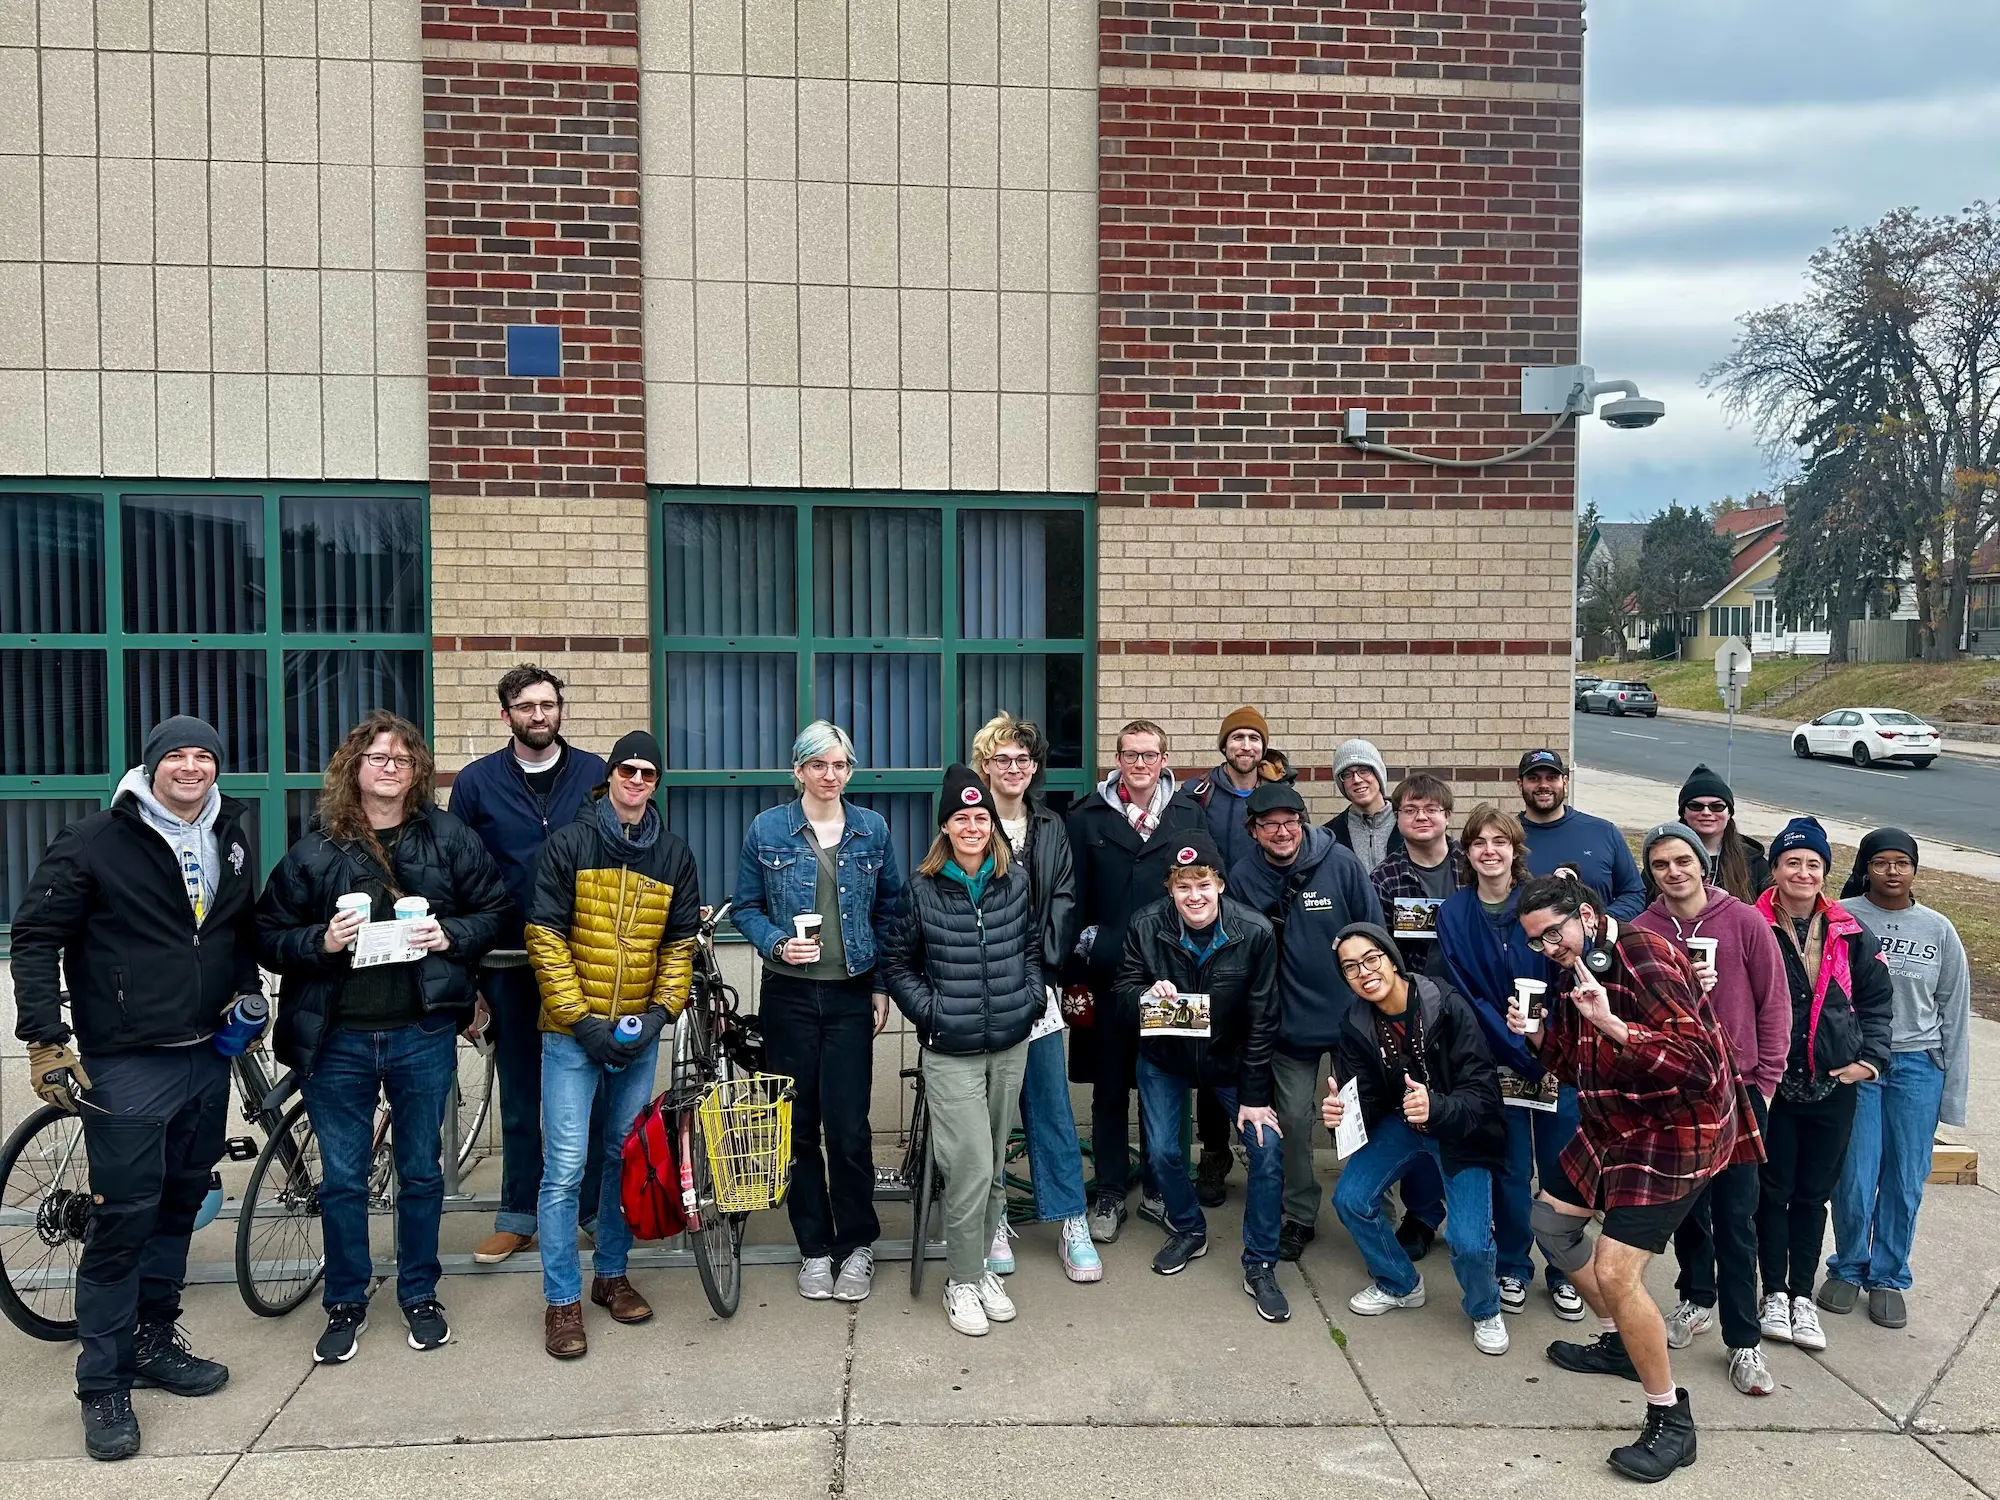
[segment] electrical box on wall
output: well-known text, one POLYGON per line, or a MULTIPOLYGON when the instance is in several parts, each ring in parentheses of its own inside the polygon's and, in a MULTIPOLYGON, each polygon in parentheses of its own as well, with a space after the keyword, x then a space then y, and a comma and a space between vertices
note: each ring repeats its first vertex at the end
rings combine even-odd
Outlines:
POLYGON ((1521 413, 1529 415, 1554 415, 1574 409, 1572 404, 1573 394, 1580 383, 1587 391, 1596 380, 1594 368, 1586 365, 1522 367, 1520 381, 1521 413))

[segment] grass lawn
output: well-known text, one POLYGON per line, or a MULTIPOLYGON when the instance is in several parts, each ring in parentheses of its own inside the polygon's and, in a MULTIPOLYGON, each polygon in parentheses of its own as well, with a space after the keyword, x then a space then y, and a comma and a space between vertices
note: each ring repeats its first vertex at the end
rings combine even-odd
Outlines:
MULTIPOLYGON (((1980 696, 1979 685, 1985 679, 2000 678, 2000 661, 1976 661, 1936 665, 1912 663, 1855 664, 1844 667, 1782 707, 1784 715, 1802 722, 1839 707, 1880 706, 1900 709, 1926 717, 1941 717, 1942 704, 1954 698, 1980 696)), ((1752 677, 1755 682, 1764 672, 1761 663, 1752 677)))
MULTIPOLYGON (((1717 711, 1722 707, 1715 683, 1713 659, 1707 660, 1651 662, 1637 659, 1623 663, 1603 662, 1580 669, 1603 676, 1647 681, 1664 707, 1717 711)), ((1781 688, 1797 676, 1819 665, 1823 657, 1770 657, 1757 662, 1745 691, 1744 712, 1753 712, 1756 700, 1781 688)))

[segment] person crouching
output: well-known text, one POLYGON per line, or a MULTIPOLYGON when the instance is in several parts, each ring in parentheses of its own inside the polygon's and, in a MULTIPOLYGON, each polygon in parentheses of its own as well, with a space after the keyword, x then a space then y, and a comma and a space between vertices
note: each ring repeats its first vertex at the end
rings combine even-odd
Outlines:
POLYGON ((952 1328, 969 1336, 985 1335, 991 1323, 1012 1321, 1017 1313, 998 1275, 987 1270, 987 1253, 1005 1211, 1004 1169, 1007 1140, 1017 1120, 1030 1031, 1046 1004, 1040 958, 1041 933, 1026 871, 1014 861, 997 825, 991 792, 967 766, 954 764, 945 775, 938 805, 939 834, 908 884, 900 923, 884 947, 883 968, 888 991, 917 1033, 937 1162, 944 1178, 943 1206, 948 1275, 943 1300, 952 1328))

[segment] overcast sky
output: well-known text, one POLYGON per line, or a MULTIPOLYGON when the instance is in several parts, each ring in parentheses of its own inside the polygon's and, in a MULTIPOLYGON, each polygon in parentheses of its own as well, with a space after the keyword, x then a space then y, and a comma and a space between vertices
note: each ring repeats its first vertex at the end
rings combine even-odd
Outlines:
POLYGON ((1729 351, 1737 315, 1799 294, 1805 260, 1837 227, 1865 225, 1899 204, 1948 213, 1979 197, 2000 197, 2000 4, 1993 0, 1589 0, 1585 123, 1583 356, 1603 378, 1630 377, 1669 406, 1666 420, 1643 432, 1615 432, 1596 419, 1583 423, 1581 496, 1613 519, 1640 519, 1675 499, 1700 503, 1767 484, 1770 470, 1750 432, 1730 428, 1698 382, 1701 372, 1729 351))

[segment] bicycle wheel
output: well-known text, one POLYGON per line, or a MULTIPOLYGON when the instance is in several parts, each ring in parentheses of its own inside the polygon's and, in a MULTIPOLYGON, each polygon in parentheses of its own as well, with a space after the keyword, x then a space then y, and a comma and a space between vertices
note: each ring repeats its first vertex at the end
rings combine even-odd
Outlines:
POLYGON ((937 1176, 933 1141, 927 1101, 920 1087, 912 1111, 910 1142, 906 1159, 906 1172, 911 1194, 912 1222, 910 1273, 911 1295, 915 1297, 921 1294, 925 1271, 925 1255, 937 1176))
POLYGON ((48 1342, 64 1342, 75 1338, 74 1284, 91 1206, 88 1163, 79 1116, 52 1106, 42 1106, 22 1121, 0 1149, 0 1312, 23 1333, 48 1342))
MULTIPOLYGON (((696 1123, 690 1111, 687 1136, 696 1202, 700 1211, 701 1228, 688 1231, 702 1283, 712 1309, 722 1318, 732 1317, 739 1306, 741 1291, 741 1256, 748 1215, 744 1213, 721 1213, 715 1209, 716 1191, 711 1166, 696 1123)), ((707 1045, 705 1079, 725 1082, 737 1076, 734 1064, 715 1044, 713 1033, 706 1029, 714 1020, 705 1010, 691 1033, 691 1041, 707 1045)))
POLYGON ((237 1227, 235 1262, 238 1289, 247 1306, 262 1317, 283 1316, 301 1305, 321 1283, 325 1265, 319 1198, 321 1166, 317 1141, 302 1100, 293 1102, 259 1155, 244 1192, 237 1227))
POLYGON ((490 1144, 481 1137, 493 1102, 496 1073, 496 1056, 490 1048, 482 1050, 461 1041, 457 1056, 457 1085, 458 1165, 461 1173, 490 1151, 490 1144))

